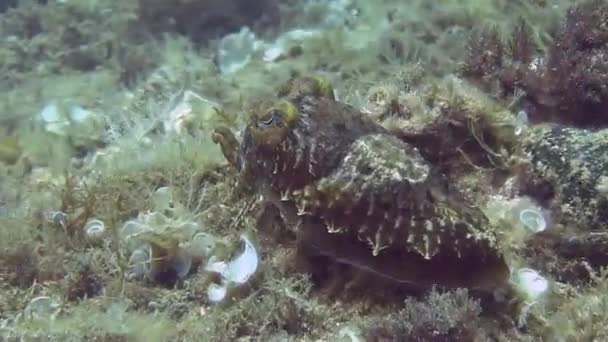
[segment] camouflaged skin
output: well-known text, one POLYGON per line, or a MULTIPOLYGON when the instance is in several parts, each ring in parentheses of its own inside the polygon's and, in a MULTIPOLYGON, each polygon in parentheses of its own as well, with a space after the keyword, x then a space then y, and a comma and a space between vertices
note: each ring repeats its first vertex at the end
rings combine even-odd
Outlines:
MULTIPOLYGON (((281 208, 293 208, 302 222, 314 223, 324 227, 337 249, 341 241, 348 245, 366 246, 369 258, 387 253, 402 252, 420 256, 424 260, 431 260, 437 256, 443 260, 465 258, 500 260, 487 219, 480 210, 467 204, 465 200, 448 185, 446 178, 436 172, 415 147, 396 138, 371 119, 352 107, 336 101, 330 87, 312 77, 293 81, 280 100, 264 109, 254 111, 244 132, 237 159, 233 164, 240 169, 241 180, 262 194, 272 194, 281 201, 281 208)), ((334 255, 328 234, 320 244, 324 254, 334 255)), ((220 137, 216 140, 233 140, 220 137)), ((308 229, 305 224, 298 229, 308 229)))

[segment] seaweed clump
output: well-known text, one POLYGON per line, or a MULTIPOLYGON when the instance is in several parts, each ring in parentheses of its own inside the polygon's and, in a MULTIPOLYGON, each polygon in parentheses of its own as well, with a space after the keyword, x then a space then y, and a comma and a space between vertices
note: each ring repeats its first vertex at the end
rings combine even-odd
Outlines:
POLYGON ((470 298, 465 289, 459 289, 452 292, 442 293, 433 291, 423 300, 408 298, 405 302, 405 308, 394 314, 381 319, 372 320, 368 325, 365 338, 368 342, 383 341, 468 341, 487 340, 488 336, 480 327, 482 326, 480 315, 482 309, 479 302, 470 298))
POLYGON ((542 53, 532 34, 530 26, 522 20, 508 40, 503 40, 496 29, 483 29, 472 35, 468 47, 468 56, 461 69, 463 76, 475 82, 486 90, 491 91, 499 97, 504 98, 513 95, 529 112, 532 119, 536 121, 549 121, 570 124, 585 127, 608 124, 608 117, 604 113, 608 105, 608 27, 608 3, 601 0, 590 0, 574 6, 570 8, 564 22, 554 35, 553 40, 542 53))

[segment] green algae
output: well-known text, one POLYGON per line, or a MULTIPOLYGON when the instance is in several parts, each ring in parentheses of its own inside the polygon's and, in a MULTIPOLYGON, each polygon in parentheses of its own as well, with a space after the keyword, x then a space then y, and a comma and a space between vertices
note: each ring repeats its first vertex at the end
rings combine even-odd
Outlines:
MULTIPOLYGON (((482 206, 497 184, 523 167, 514 159, 526 158, 512 129, 517 96, 501 98, 450 78, 467 55, 466 46, 470 29, 494 26, 503 34, 517 27, 521 16, 532 25, 532 36, 541 51, 550 45, 571 1, 447 1, 431 6, 428 1, 353 2, 348 10, 355 14, 342 25, 330 27, 321 36, 299 43, 299 53, 272 64, 256 59, 237 74, 225 78, 216 71, 214 45, 201 38, 213 33, 189 22, 151 27, 154 14, 176 4, 168 1, 115 1, 20 1, 17 7, 0 13, 0 79, 0 339, 23 337, 62 341, 103 340, 109 341, 348 340, 398 340, 408 337, 428 340, 435 330, 448 339, 529 341, 554 338, 568 341, 606 339, 606 318, 596 314, 606 311, 606 278, 598 269, 607 266, 601 257, 569 254, 592 246, 600 251, 605 244, 597 236, 579 235, 579 228, 567 222, 523 242, 504 239, 511 262, 546 270, 556 285, 546 305, 532 308, 525 329, 518 328, 513 308, 460 290, 453 293, 436 292, 417 298, 399 294, 388 301, 378 300, 339 266, 322 281, 307 276, 293 247, 294 237, 278 220, 260 220, 257 199, 244 196, 236 187, 236 175, 223 161, 210 133, 219 124, 239 129, 251 105, 273 97, 277 86, 295 75, 318 73, 332 81, 339 99, 356 106, 365 105, 369 89, 388 84, 397 88, 397 99, 406 110, 383 117, 385 126, 411 134, 413 127, 426 127, 435 115, 450 115, 455 126, 448 133, 458 132, 463 154, 454 149, 441 162, 454 178, 454 184, 482 206), (175 199, 184 206, 184 215, 200 224, 204 232, 236 246, 241 233, 265 222, 270 226, 258 229, 264 275, 243 297, 227 306, 214 306, 207 302, 208 275, 195 270, 174 286, 127 279, 128 255, 118 233, 122 223, 154 208, 154 191, 167 186, 175 190, 175 199), (95 139, 80 139, 71 132, 61 138, 45 130, 36 117, 51 102, 90 109, 101 124, 85 134, 95 139), (194 126, 180 134, 164 131, 162 116, 172 110, 187 90, 218 105, 217 117, 196 106, 194 126), (61 310, 54 319, 24 321, 23 312, 32 299, 46 295, 60 303, 61 310), (91 246, 81 230, 90 218, 102 219, 109 233, 101 244, 91 246), (65 228, 52 221, 48 215, 61 210, 67 217, 65 228), (581 244, 565 251, 558 247, 572 235, 581 244)), ((269 41, 291 26, 318 26, 322 2, 309 9, 302 1, 287 1, 274 19, 258 24, 259 34, 269 41)), ((188 13, 172 11, 171 17, 188 20, 188 13)), ((497 227, 502 234, 510 234, 510 226, 497 227)), ((593 224, 593 215, 585 215, 586 226, 593 224)))

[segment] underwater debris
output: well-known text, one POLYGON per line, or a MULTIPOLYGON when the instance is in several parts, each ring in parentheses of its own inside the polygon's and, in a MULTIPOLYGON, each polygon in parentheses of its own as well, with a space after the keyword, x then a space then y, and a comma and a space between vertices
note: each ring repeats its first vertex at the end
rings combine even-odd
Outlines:
MULTIPOLYGON (((445 192, 447 179, 434 172, 433 166, 421 156, 417 148, 396 138, 366 116, 353 108, 335 101, 332 88, 324 81, 309 77, 295 80, 280 91, 287 95, 265 110, 253 112, 241 142, 238 161, 240 179, 278 208, 288 227, 296 230, 300 244, 313 255, 324 255, 336 261, 385 278, 405 286, 428 289, 436 284, 452 287, 467 287, 487 290, 504 285, 508 277, 508 269, 495 246, 490 223, 483 212, 469 204, 455 191, 445 192)), ((230 134, 228 130, 215 130, 218 135, 230 134)), ((234 141, 232 137, 218 141, 234 141)))

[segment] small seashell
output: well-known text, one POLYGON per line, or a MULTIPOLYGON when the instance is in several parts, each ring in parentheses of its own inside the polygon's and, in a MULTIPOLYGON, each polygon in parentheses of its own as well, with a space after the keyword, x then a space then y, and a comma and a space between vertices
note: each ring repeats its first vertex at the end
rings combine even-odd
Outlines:
POLYGON ((221 278, 220 284, 212 283, 208 289, 208 297, 211 302, 218 303, 226 298, 228 291, 232 294, 239 291, 240 285, 246 284, 254 276, 258 270, 259 262, 259 255, 253 243, 245 235, 241 235, 241 240, 244 246, 243 252, 231 261, 227 262, 217 260, 217 257, 211 255, 204 271, 220 274, 221 278))
POLYGON ((90 242, 100 242, 105 234, 106 230, 103 221, 96 219, 91 219, 85 224, 84 228, 85 234, 85 238, 90 242))
POLYGON ((516 271, 513 277, 513 281, 518 289, 522 294, 527 302, 534 303, 549 290, 549 281, 545 278, 541 276, 538 272, 532 269, 527 268, 523 268, 516 271))
POLYGON ((53 223, 55 226, 64 228, 67 226, 67 222, 68 218, 67 216, 68 215, 63 212, 59 211, 54 211, 49 214, 49 221, 53 223))
POLYGON ((208 300, 213 303, 218 303, 224 300, 227 294, 227 289, 225 285, 220 285, 213 283, 211 284, 210 284, 207 290, 208 300))
POLYGON ((228 263, 224 262, 218 261, 214 258, 210 258, 209 262, 205 269, 206 271, 218 273, 221 275, 223 282, 229 283, 244 284, 254 275, 258 268, 259 262, 259 256, 254 245, 246 236, 242 235, 241 240, 244 245, 244 252, 228 263))
POLYGON ((259 256, 255 247, 249 239, 242 234, 241 239, 245 247, 243 253, 235 259, 229 263, 226 269, 222 274, 222 275, 227 281, 242 284, 246 283, 257 270, 259 262, 259 256))
POLYGON ((514 132, 516 136, 519 136, 523 134, 527 129, 529 125, 529 119, 527 114, 525 111, 521 110, 522 111, 519 111, 516 117, 515 131, 514 132))
POLYGON ((547 224, 545 219, 542 214, 542 213, 535 209, 526 208, 520 211, 519 216, 519 220, 522 225, 527 229, 534 233, 538 233, 543 231, 547 228, 547 224))

